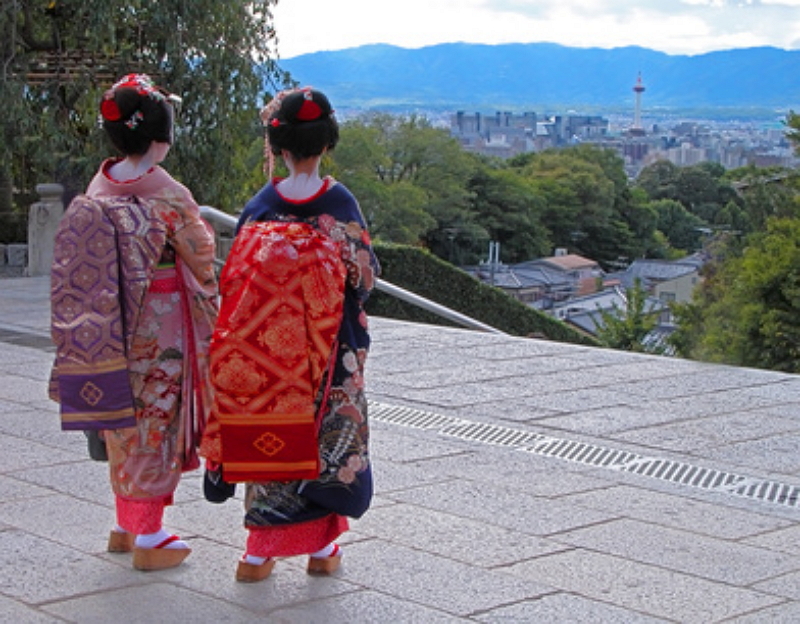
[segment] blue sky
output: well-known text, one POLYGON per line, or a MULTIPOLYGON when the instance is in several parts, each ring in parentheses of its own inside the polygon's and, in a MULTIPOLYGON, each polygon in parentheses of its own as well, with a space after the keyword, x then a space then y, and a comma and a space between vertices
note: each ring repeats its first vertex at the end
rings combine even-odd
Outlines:
POLYGON ((770 46, 786 49, 800 49, 800 0, 461 0, 408 0, 388 2, 377 0, 280 0, 274 11, 279 57, 286 58, 317 51, 345 49, 371 43, 387 43, 408 48, 416 48, 445 42, 504 43, 552 42, 569 46, 609 48, 636 45, 672 54, 696 54, 725 49, 770 46))

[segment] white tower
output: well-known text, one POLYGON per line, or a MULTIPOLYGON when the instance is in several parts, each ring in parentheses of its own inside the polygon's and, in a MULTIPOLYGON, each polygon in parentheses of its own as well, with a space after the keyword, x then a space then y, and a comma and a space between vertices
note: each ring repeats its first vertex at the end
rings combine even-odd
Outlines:
POLYGON ((645 91, 645 87, 642 82, 641 73, 639 73, 636 83, 633 88, 635 95, 634 123, 630 131, 635 134, 645 134, 641 124, 641 94, 645 91))

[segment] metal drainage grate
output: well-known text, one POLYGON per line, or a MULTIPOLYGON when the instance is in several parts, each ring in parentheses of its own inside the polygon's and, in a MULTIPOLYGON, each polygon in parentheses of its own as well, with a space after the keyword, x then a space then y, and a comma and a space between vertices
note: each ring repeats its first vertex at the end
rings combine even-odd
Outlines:
POLYGON ((370 417, 383 422, 421 429, 440 429, 459 420, 454 418, 401 406, 394 406, 369 402, 369 410, 370 417))
POLYGON ((441 430, 442 434, 467 440, 512 447, 519 447, 545 439, 542 435, 495 425, 460 420, 455 423, 447 426, 441 430))
POLYGON ((800 487, 697 466, 683 462, 645 456, 626 451, 612 449, 587 443, 556 438, 541 434, 490 424, 474 422, 406 407, 394 406, 370 402, 370 418, 381 422, 430 430, 437 430, 440 434, 465 440, 504 446, 531 453, 602 468, 611 469, 688 486, 794 508, 800 507, 800 487))

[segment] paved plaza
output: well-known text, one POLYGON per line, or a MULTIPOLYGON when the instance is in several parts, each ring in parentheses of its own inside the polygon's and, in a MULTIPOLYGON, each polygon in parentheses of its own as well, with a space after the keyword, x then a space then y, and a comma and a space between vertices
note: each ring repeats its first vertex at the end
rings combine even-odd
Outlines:
POLYGON ((616 623, 647 622, 800 622, 800 376, 372 318, 373 348, 367 363, 376 495, 372 507, 343 539, 344 566, 330 579, 306 576, 304 557, 280 560, 269 580, 251 585, 234 582, 234 570, 245 540, 241 496, 217 506, 203 500, 201 473, 184 476, 166 525, 189 542, 194 553, 177 569, 145 573, 132 570, 130 556, 104 552, 114 515, 105 464, 89 460, 82 433, 60 431, 56 406, 47 399, 46 388, 53 351, 49 335, 48 278, 0 278, 0 622, 158 623, 163 622, 377 623, 514 622, 616 623))

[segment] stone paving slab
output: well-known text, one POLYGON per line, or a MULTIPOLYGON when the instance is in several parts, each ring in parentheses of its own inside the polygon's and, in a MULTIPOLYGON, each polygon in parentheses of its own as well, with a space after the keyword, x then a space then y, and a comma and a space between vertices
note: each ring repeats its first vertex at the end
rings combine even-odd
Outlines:
POLYGON ((110 622, 117 624, 137 624, 164 621, 165 613, 180 614, 180 622, 247 622, 253 617, 253 613, 247 610, 225 602, 204 593, 187 590, 170 583, 150 583, 146 585, 126 587, 112 591, 78 597, 44 606, 43 611, 63 618, 67 621, 91 624, 106 624, 110 622))
POLYGON ((510 565, 517 562, 568 549, 569 547, 552 540, 544 539, 501 527, 497 527, 478 520, 401 503, 382 507, 372 511, 363 518, 353 524, 353 530, 361 535, 377 538, 387 534, 391 535, 392 542, 412 549, 423 550, 435 555, 451 558, 466 564, 487 569, 510 565))
POLYGON ((108 562, 72 547, 65 546, 29 531, 20 529, 0 530, 0 547, 3 568, 9 571, 4 577, 2 594, 28 605, 37 605, 71 597, 77 594, 102 593, 113 589, 128 588, 149 582, 146 575, 132 575, 126 567, 108 562))
MULTIPOLYGON (((780 530, 797 526, 790 520, 769 514, 769 509, 746 511, 708 501, 692 500, 678 495, 652 491, 627 484, 620 484, 609 488, 567 495, 566 500, 587 507, 616 513, 626 518, 640 520, 654 525, 691 531, 702 535, 731 540, 743 540, 751 537, 755 545, 759 538, 780 530)), ((764 546, 770 548, 769 540, 764 546)), ((658 531, 651 526, 650 531, 658 531)), ((780 543, 786 540, 773 540, 780 543)))
POLYGON ((764 608, 785 603, 785 599, 765 593, 715 582, 673 570, 665 566, 649 565, 619 557, 582 549, 565 552, 518 564, 508 571, 531 582, 545 582, 564 591, 603 601, 638 612, 678 622, 717 622, 764 608))
POLYGON ((445 609, 449 613, 465 617, 473 613, 482 612, 522 600, 534 599, 554 592, 552 586, 546 583, 536 583, 517 578, 505 572, 494 572, 446 557, 434 555, 426 551, 407 548, 398 544, 392 545, 388 562, 386 547, 377 541, 365 541, 349 546, 347 557, 358 558, 358 565, 347 567, 347 579, 403 600, 435 608, 445 609))
POLYGON ((757 413, 750 411, 743 411, 717 416, 710 416, 682 422, 652 427, 640 427, 630 431, 618 432, 615 438, 634 442, 660 448, 703 455, 704 451, 715 447, 766 436, 800 431, 800 421, 789 417, 783 408, 776 407, 759 409, 757 413))
POLYGON ((546 499, 522 492, 511 484, 505 485, 496 484, 491 490, 485 485, 461 479, 446 483, 430 485, 392 494, 391 498, 416 506, 454 514, 463 514, 486 524, 537 536, 544 536, 615 518, 614 514, 586 508, 556 499, 546 499), (489 505, 486 494, 490 491, 491 501, 489 505), (501 510, 514 510, 503 514, 501 510))
POLYGON ((673 621, 639 614, 627 609, 571 594, 561 593, 544 597, 538 600, 518 602, 513 605, 493 610, 489 613, 475 616, 474 620, 488 624, 512 624, 542 622, 576 622, 614 624, 654 624, 673 621))
MULTIPOLYGON (((773 594, 783 596, 794 601, 800 600, 800 572, 792 572, 752 585, 753 589, 760 590, 773 594)), ((797 607, 800 605, 793 605, 797 607)))
POLYGON ((459 622, 471 622, 475 620, 458 617, 441 610, 415 603, 407 600, 395 598, 376 591, 360 591, 356 590, 341 595, 271 612, 269 621, 281 624, 321 624, 327 622, 348 622, 357 621, 382 623, 391 622, 401 622, 411 624, 455 624, 459 622))
POLYGON ((66 620, 41 612, 35 608, 29 607, 20 601, 2 596, 0 596, 0 611, 7 622, 16 622, 28 624, 52 624, 56 622, 63 622, 66 620))
MULTIPOLYGON (((647 564, 662 566, 699 577, 732 585, 748 586, 795 569, 794 556, 785 553, 700 534, 686 529, 677 530, 625 518, 562 533, 551 538, 557 542, 608 554, 647 564)), ((713 532, 713 527, 706 526, 698 529, 713 532)))
POLYGON ((344 567, 331 578, 309 578, 302 556, 280 561, 269 580, 252 586, 235 583, 232 575, 243 548, 242 492, 221 506, 203 500, 200 473, 184 475, 165 525, 188 540, 194 552, 180 568, 151 574, 132 571, 129 556, 105 553, 105 541, 113 520, 113 502, 104 476, 108 466, 88 459, 82 434, 59 431, 56 407, 45 394, 53 352, 48 339, 47 278, 3 279, 0 290, 0 380, 0 620, 18 622, 327 622, 626 622, 790 622, 800 620, 800 503, 781 504, 733 493, 733 486, 706 488, 540 452, 535 445, 500 443, 491 436, 464 434, 471 427, 635 455, 641 461, 677 462, 756 483, 800 486, 800 377, 796 376, 372 318, 373 348, 366 367, 370 401, 434 419, 434 425, 388 419, 374 408, 371 449, 377 487, 373 506, 341 540, 345 550, 344 567))

